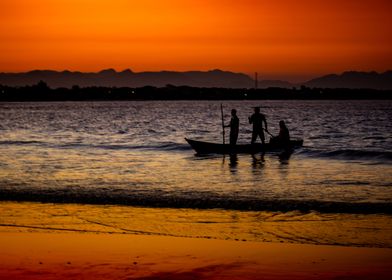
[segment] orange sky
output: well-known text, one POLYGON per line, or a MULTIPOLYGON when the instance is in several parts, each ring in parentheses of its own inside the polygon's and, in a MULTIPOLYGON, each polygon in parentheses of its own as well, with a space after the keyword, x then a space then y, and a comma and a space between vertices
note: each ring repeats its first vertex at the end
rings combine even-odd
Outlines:
POLYGON ((348 70, 369 70, 384 71, 392 68, 392 1, 387 0, 245 0, 56 0, 0 0, 0 72, 14 72, 41 69, 93 71, 109 68, 120 70, 130 68, 134 71, 163 70, 208 70, 216 68, 253 74, 256 70, 262 79, 278 78, 296 81, 323 74, 348 70))

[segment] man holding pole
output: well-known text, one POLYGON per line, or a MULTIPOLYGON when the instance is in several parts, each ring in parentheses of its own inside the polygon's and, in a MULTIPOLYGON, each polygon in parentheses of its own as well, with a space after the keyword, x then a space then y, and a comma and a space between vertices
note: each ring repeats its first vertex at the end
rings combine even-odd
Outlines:
POLYGON ((254 125, 253 126, 252 137, 251 144, 254 144, 256 141, 258 136, 259 136, 261 140, 263 145, 265 144, 265 140, 263 128, 263 122, 265 126, 265 129, 268 133, 268 129, 266 119, 264 115, 260 113, 260 107, 254 107, 254 114, 250 117, 249 118, 249 123, 254 125))
POLYGON ((231 117, 230 124, 225 126, 226 127, 230 127, 230 145, 236 145, 238 137, 239 131, 239 119, 236 114, 236 109, 232 109, 231 112, 231 117))

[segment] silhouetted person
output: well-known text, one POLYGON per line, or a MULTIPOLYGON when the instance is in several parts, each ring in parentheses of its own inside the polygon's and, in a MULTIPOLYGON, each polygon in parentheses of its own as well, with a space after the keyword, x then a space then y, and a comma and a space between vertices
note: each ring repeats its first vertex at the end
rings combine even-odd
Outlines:
POLYGON ((236 109, 232 109, 231 112, 231 117, 230 124, 225 126, 226 127, 230 127, 230 145, 236 145, 238 137, 239 131, 239 119, 236 114, 236 109))
POLYGON ((274 137, 273 137, 271 142, 278 146, 286 148, 290 147, 290 134, 288 129, 284 121, 282 119, 279 123, 279 126, 280 128, 278 136, 274 137))
POLYGON ((279 123, 280 131, 279 130, 278 140, 284 148, 290 146, 290 136, 289 131, 284 121, 282 119, 279 123))
POLYGON ((264 115, 260 113, 260 107, 255 107, 254 110, 254 114, 250 117, 249 118, 249 123, 254 125, 253 126, 252 137, 251 144, 254 144, 256 141, 258 136, 259 136, 263 144, 265 143, 265 139, 263 129, 263 122, 265 126, 265 130, 268 131, 266 119, 264 115))
POLYGON ((280 131, 279 130, 279 135, 273 138, 272 141, 275 144, 283 148, 283 151, 279 156, 280 159, 287 160, 289 159, 292 153, 292 148, 290 142, 290 134, 288 129, 284 121, 282 119, 279 123, 280 131))

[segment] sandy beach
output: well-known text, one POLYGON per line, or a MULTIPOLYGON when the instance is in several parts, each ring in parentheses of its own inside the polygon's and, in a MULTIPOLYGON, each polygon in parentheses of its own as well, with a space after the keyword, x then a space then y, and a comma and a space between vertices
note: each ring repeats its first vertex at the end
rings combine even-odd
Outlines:
POLYGON ((1 252, 0 261, 0 279, 389 279, 392 272, 392 250, 379 248, 362 248, 333 246, 234 241, 154 236, 113 234, 69 233, 13 233, 1 232, 0 237, 1 252))
POLYGON ((0 279, 186 279, 389 279, 392 272, 392 250, 390 246, 390 216, 360 215, 331 215, 325 216, 315 213, 279 213, 184 209, 161 209, 95 205, 25 203, 1 202, 0 209, 2 214, 0 220, 0 279))

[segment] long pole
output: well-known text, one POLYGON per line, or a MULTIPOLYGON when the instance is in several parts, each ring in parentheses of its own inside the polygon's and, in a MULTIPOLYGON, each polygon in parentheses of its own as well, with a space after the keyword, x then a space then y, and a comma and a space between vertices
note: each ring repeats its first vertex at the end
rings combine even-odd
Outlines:
POLYGON ((267 130, 263 128, 263 130, 267 132, 271 137, 276 137, 273 135, 267 130))
POLYGON ((221 115, 222 125, 223 135, 222 133, 223 137, 223 144, 225 144, 225 131, 224 122, 223 109, 223 105, 221 102, 221 115))

